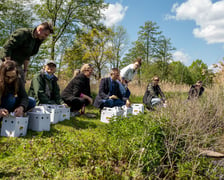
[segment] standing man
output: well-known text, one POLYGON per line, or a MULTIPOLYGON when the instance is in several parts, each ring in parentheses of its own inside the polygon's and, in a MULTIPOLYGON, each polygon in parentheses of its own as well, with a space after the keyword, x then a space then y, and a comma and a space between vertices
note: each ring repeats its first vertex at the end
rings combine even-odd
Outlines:
POLYGON ((47 22, 44 22, 36 27, 35 29, 23 28, 18 29, 10 35, 9 39, 6 41, 1 50, 0 55, 0 59, 2 59, 2 61, 11 60, 15 61, 19 65, 18 69, 22 79, 25 82, 30 56, 36 55, 38 51, 40 46, 43 42, 49 35, 53 33, 53 28, 51 24, 47 22))

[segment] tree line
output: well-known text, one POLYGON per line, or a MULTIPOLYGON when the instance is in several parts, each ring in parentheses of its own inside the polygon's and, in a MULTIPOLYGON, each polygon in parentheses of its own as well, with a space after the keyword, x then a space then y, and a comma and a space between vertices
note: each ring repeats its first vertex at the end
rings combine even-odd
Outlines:
POLYGON ((163 80, 176 83, 194 84, 197 80, 202 80, 207 84, 211 84, 214 74, 201 59, 197 59, 188 67, 182 63, 182 60, 174 61, 171 53, 177 49, 172 44, 170 38, 165 37, 156 22, 146 21, 143 25, 139 27, 138 36, 137 40, 130 43, 126 29, 121 26, 114 26, 110 28, 104 26, 100 21, 103 17, 102 10, 109 6, 102 0, 41 0, 37 1, 23 0, 2 0, 0 3, 0 46, 2 46, 11 33, 18 28, 23 27, 28 27, 33 28, 35 24, 46 21, 49 21, 53 24, 55 33, 42 45, 38 54, 31 59, 29 76, 31 79, 33 75, 42 68, 46 60, 53 60, 57 62, 58 66, 58 78, 69 79, 73 76, 73 71, 81 67, 83 63, 89 63, 93 64, 95 71, 95 78, 99 79, 106 74, 111 67, 116 67, 121 68, 131 63, 137 57, 142 57, 143 63, 142 67, 138 74, 138 78, 139 82, 149 80, 156 74, 163 80))

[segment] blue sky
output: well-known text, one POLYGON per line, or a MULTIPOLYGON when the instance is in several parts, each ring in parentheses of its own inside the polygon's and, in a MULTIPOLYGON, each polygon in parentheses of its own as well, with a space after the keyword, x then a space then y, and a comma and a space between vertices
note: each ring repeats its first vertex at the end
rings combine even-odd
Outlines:
POLYGON ((166 37, 171 39, 171 43, 177 49, 173 53, 174 60, 179 60, 188 66, 196 59, 200 59, 210 67, 213 64, 217 63, 223 59, 224 55, 224 0, 215 1, 213 0, 106 0, 106 2, 111 4, 105 12, 106 18, 104 22, 108 27, 114 25, 122 25, 127 31, 131 42, 136 41, 137 39, 137 32, 140 30, 139 27, 144 25, 146 21, 156 22, 160 29, 166 37))

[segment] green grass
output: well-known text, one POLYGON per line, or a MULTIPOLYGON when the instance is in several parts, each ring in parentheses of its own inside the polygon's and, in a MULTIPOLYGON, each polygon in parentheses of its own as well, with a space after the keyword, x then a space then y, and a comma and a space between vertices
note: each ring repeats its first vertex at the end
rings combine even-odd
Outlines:
MULTIPOLYGON (((163 114, 160 110, 149 112, 128 118, 123 118, 119 117, 114 121, 108 124, 100 123, 100 117, 99 110, 91 106, 85 110, 98 116, 90 119, 85 116, 74 117, 70 119, 51 126, 50 132, 35 132, 28 129, 27 136, 16 138, 0 137, 0 179, 117 179, 157 179, 166 177, 167 173, 172 178, 178 177, 180 179, 186 177, 190 179, 192 176, 192 167, 197 166, 194 177, 201 179, 212 176, 205 176, 208 172, 206 168, 209 167, 214 174, 212 167, 211 162, 202 158, 198 157, 194 159, 189 158, 183 153, 185 149, 185 136, 174 143, 174 147, 171 141, 171 150, 168 155, 174 159, 169 159, 167 157, 167 138, 173 137, 174 131, 176 131, 175 127, 168 126, 170 121, 168 116, 163 114), (168 164, 172 161, 172 167, 168 164)), ((131 96, 131 101, 141 103, 142 97, 131 96)), ((175 94, 169 93, 167 97, 175 97, 175 94)), ((185 99, 185 94, 182 98, 185 99)))

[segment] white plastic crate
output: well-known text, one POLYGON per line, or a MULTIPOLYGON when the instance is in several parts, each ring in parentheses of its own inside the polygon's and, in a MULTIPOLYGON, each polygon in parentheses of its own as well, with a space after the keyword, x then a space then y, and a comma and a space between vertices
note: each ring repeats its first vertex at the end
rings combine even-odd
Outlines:
POLYGON ((54 124, 58 123, 60 116, 60 111, 61 110, 57 109, 57 105, 42 104, 42 105, 44 108, 44 110, 45 112, 50 114, 50 121, 53 125, 54 124))
POLYGON ((125 104, 123 107, 122 105, 123 112, 123 116, 126 117, 130 117, 132 115, 133 109, 132 107, 127 107, 125 104))
POLYGON ((34 131, 50 131, 50 115, 49 113, 45 113, 43 110, 43 108, 35 107, 37 108, 32 109, 32 111, 27 113, 29 118, 28 129, 30 129, 34 131))
POLYGON ((121 107, 116 107, 118 106, 111 108, 108 107, 104 107, 101 112, 101 122, 108 123, 109 123, 112 117, 115 116, 123 116, 123 109, 122 111, 121 107))
POLYGON ((132 112, 133 115, 136 115, 140 113, 144 113, 144 105, 142 104, 132 104, 133 111, 132 112))
POLYGON ((1 136, 14 137, 25 136, 27 133, 28 121, 28 117, 18 117, 10 116, 8 117, 4 117, 2 122, 1 135, 1 136))
POLYGON ((59 112, 60 116, 59 117, 59 121, 65 121, 63 120, 68 119, 69 121, 70 117, 70 108, 66 108, 66 107, 62 105, 58 105, 57 108, 59 112))

